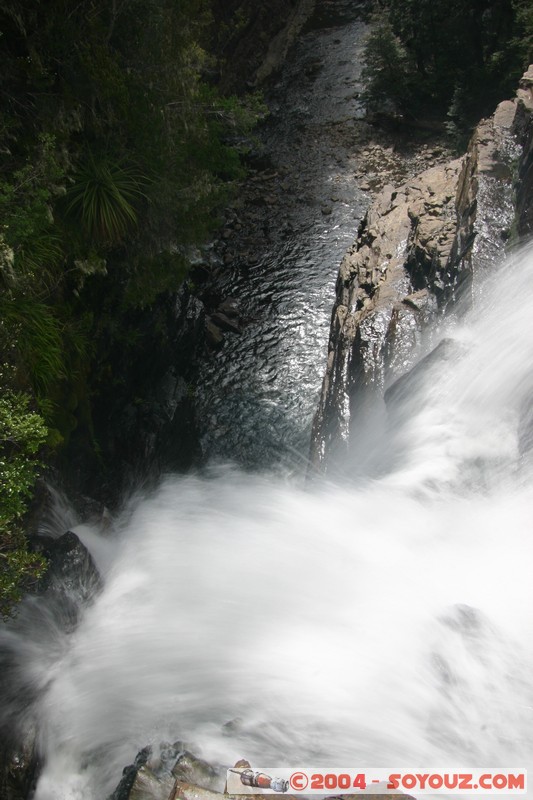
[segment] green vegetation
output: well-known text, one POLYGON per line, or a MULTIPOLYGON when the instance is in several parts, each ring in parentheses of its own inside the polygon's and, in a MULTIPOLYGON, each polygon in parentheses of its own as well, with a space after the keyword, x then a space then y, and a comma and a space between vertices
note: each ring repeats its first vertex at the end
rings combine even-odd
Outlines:
POLYGON ((14 604, 19 601, 23 590, 41 575, 44 567, 42 558, 27 551, 26 542, 21 527, 21 520, 26 510, 37 474, 38 465, 37 454, 48 433, 41 416, 30 411, 29 398, 25 394, 8 391, 0 398, 0 617, 8 617, 14 604))
POLYGON ((384 0, 374 17, 372 30, 365 51, 366 102, 370 111, 387 114, 412 124, 438 125, 445 123, 450 134, 461 135, 482 116, 492 112, 498 101, 513 94, 520 76, 533 56, 533 15, 530 0, 384 0))
POLYGON ((38 469, 39 450, 43 445, 66 454, 85 449, 96 462, 101 450, 93 409, 118 395, 134 362, 143 313, 181 285, 187 274, 189 248, 202 242, 217 223, 217 211, 242 169, 238 151, 232 146, 257 120, 259 98, 222 97, 210 80, 217 70, 210 43, 221 39, 212 22, 211 0, 55 0, 0 0, 0 83, 3 99, 0 117, 0 396, 1 459, 5 488, 0 495, 0 612, 5 613, 7 600, 15 600, 26 575, 30 579, 40 570, 40 562, 25 553, 19 525, 38 469))
POLYGON ((91 241, 103 245, 115 245, 123 241, 127 233, 134 228, 137 222, 136 207, 145 195, 142 188, 146 180, 131 168, 105 161, 96 162, 90 155, 88 159, 73 176, 73 185, 67 190, 65 209, 66 216, 78 222, 86 238, 91 241))

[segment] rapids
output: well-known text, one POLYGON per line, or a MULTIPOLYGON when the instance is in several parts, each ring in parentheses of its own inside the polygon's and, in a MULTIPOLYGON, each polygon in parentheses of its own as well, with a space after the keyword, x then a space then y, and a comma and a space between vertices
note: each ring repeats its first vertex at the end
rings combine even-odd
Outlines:
POLYGON ((258 765, 426 765, 488 767, 530 766, 533 749, 533 611, 532 464, 527 412, 533 381, 533 247, 510 257, 481 287, 471 312, 444 332, 459 344, 454 353, 392 412, 394 425, 374 423, 372 473, 346 484, 289 482, 271 474, 247 474, 227 464, 187 477, 168 476, 152 494, 131 498, 111 535, 80 526, 78 533, 93 552, 106 584, 73 634, 62 633, 52 614, 28 604, 18 624, 1 632, 1 647, 11 649, 19 696, 34 698, 26 716, 37 724, 45 765, 35 800, 101 800, 118 782, 122 769, 146 743, 180 739, 212 763, 230 764, 243 757, 258 765))

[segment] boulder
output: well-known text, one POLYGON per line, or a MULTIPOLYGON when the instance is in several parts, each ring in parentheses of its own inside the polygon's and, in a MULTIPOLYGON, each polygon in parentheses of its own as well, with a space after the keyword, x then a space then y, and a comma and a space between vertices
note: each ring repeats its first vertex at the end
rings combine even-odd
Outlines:
POLYGON ((137 772, 132 787, 128 796, 128 800, 168 800, 172 795, 176 782, 170 775, 166 775, 158 777, 146 766, 142 766, 137 772))
POLYGON ((225 770, 218 770, 208 763, 189 752, 181 742, 170 743, 162 742, 155 753, 151 747, 144 748, 137 756, 133 764, 124 769, 121 781, 108 800, 168 800, 172 797, 177 797, 177 787, 187 794, 194 791, 196 796, 221 797, 220 793, 215 791, 224 785, 225 770))
POLYGON ((124 768, 121 779, 118 785, 111 795, 106 800, 129 800, 133 788, 139 771, 144 768, 152 752, 151 748, 147 747, 142 749, 137 755, 133 764, 124 768))
POLYGON ((57 539, 43 537, 43 546, 42 551, 48 560, 48 568, 40 583, 40 588, 48 594, 57 593, 62 595, 66 594, 80 603, 89 603, 101 589, 101 579, 91 555, 85 546, 74 532, 68 531, 57 539))
POLYGON ((237 333, 241 333, 241 329, 236 318, 235 317, 231 318, 219 310, 210 315, 212 322, 222 330, 237 333))
POLYGON ((218 305, 217 311, 223 314, 230 319, 234 319, 239 317, 239 304, 237 299, 231 298, 227 298, 218 305))
POLYGON ((224 335, 221 329, 210 317, 206 317, 205 326, 206 341, 209 346, 214 349, 221 347, 224 340, 224 335))
POLYGON ((32 538, 30 543, 33 550, 43 554, 48 561, 48 567, 38 586, 38 592, 44 595, 47 606, 54 609, 54 615, 59 623, 68 631, 75 630, 82 608, 93 600, 102 588, 102 582, 92 556, 76 534, 72 531, 68 531, 58 538, 38 535, 32 538))

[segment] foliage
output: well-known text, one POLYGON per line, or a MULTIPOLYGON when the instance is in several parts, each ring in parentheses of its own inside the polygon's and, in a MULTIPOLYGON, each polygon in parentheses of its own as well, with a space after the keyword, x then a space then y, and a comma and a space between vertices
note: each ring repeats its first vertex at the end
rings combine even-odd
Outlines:
POLYGON ((4 288, 21 292, 28 291, 35 295, 47 290, 57 279, 57 271, 64 257, 60 232, 54 227, 52 207, 63 176, 63 171, 58 160, 54 136, 44 133, 39 135, 36 144, 29 148, 28 163, 13 172, 8 179, 0 180, 0 218, 2 222, 2 244, 10 253, 8 270, 5 261, 0 265, 0 283, 4 288))
POLYGON ((131 267, 129 278, 124 294, 124 302, 126 307, 137 308, 145 308, 153 305, 158 295, 166 291, 170 291, 182 283, 188 271, 188 262, 184 253, 163 252, 150 257, 145 255, 139 256, 135 259, 131 267))
POLYGON ((112 245, 120 243, 128 232, 137 222, 136 205, 144 198, 143 186, 147 183, 147 179, 133 168, 102 160, 98 162, 91 156, 87 160, 73 176, 73 184, 68 190, 65 196, 65 213, 79 222, 89 241, 103 245, 112 245))
POLYGON ((375 22, 365 50, 367 87, 366 97, 371 109, 391 110, 418 119, 448 120, 448 129, 456 133, 466 129, 483 115, 492 111, 495 104, 512 92, 531 55, 533 36, 533 16, 529 0, 396 0, 384 0, 379 22, 375 22))
MULTIPOLYGON (((18 582, 38 565, 32 556, 25 557, 17 529, 37 467, 33 445, 20 432, 24 418, 39 440, 46 435, 37 422, 44 419, 49 430, 47 443, 62 447, 64 453, 98 457, 106 438, 94 417, 96 409, 105 409, 106 420, 123 400, 134 368, 139 325, 151 331, 146 319, 151 307, 173 307, 164 296, 176 291, 186 277, 190 247, 200 245, 217 222, 217 211, 242 171, 237 144, 262 112, 258 98, 223 97, 210 80, 217 74, 216 56, 209 51, 213 40, 222 51, 221 32, 213 30, 212 0, 55 0, 0 0, 0 87, 3 99, 0 117, 0 397, 4 397, 0 425, 19 425, 17 444, 3 445, 3 469, 9 492, 1 501, 20 503, 2 522, 0 596, 16 597, 18 582)), ((157 335, 163 340, 167 332, 154 331, 151 346, 157 348, 157 335)))
POLYGON ((61 325, 48 306, 33 299, 5 295, 0 297, 0 346, 5 356, 9 350, 19 370, 23 370, 26 380, 32 387, 37 396, 45 398, 53 384, 65 376, 64 352, 61 325))
POLYGON ((394 33, 387 16, 380 14, 374 16, 371 31, 367 40, 365 51, 365 66, 362 73, 368 89, 362 95, 368 109, 372 111, 381 110, 402 113, 414 107, 416 100, 415 82, 414 78, 415 70, 407 52, 400 40, 394 33))
POLYGON ((21 592, 42 573, 44 566, 43 559, 27 551, 26 543, 20 527, 21 520, 26 511, 36 478, 39 465, 37 455, 47 436, 47 431, 42 416, 30 411, 28 395, 7 391, 0 399, 0 616, 6 617, 11 613, 14 605, 20 600, 21 592))
POLYGON ((516 15, 518 33, 515 37, 512 43, 515 48, 520 55, 524 66, 533 62, 533 7, 530 0, 513 0, 513 9, 516 15))

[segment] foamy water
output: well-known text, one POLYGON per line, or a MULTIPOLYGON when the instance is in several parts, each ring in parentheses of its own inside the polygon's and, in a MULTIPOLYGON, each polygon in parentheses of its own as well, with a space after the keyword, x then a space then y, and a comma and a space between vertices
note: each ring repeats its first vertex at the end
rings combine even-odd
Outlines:
POLYGON ((65 636, 40 618, 36 640, 6 632, 4 641, 17 653, 20 684, 39 688, 31 714, 38 722, 45 765, 36 800, 101 800, 118 783, 122 769, 146 743, 180 739, 213 763, 230 764, 243 757, 258 765, 416 765, 528 766, 533 750, 533 581, 533 561, 531 465, 518 436, 533 381, 533 254, 531 250, 504 265, 505 281, 487 283, 472 315, 452 332, 460 346, 423 388, 398 410, 392 428, 377 430, 383 477, 340 488, 333 485, 293 486, 273 477, 245 474, 227 466, 204 476, 168 477, 151 496, 133 499, 111 539, 85 528, 79 533, 96 553, 106 586, 73 635, 65 636))

